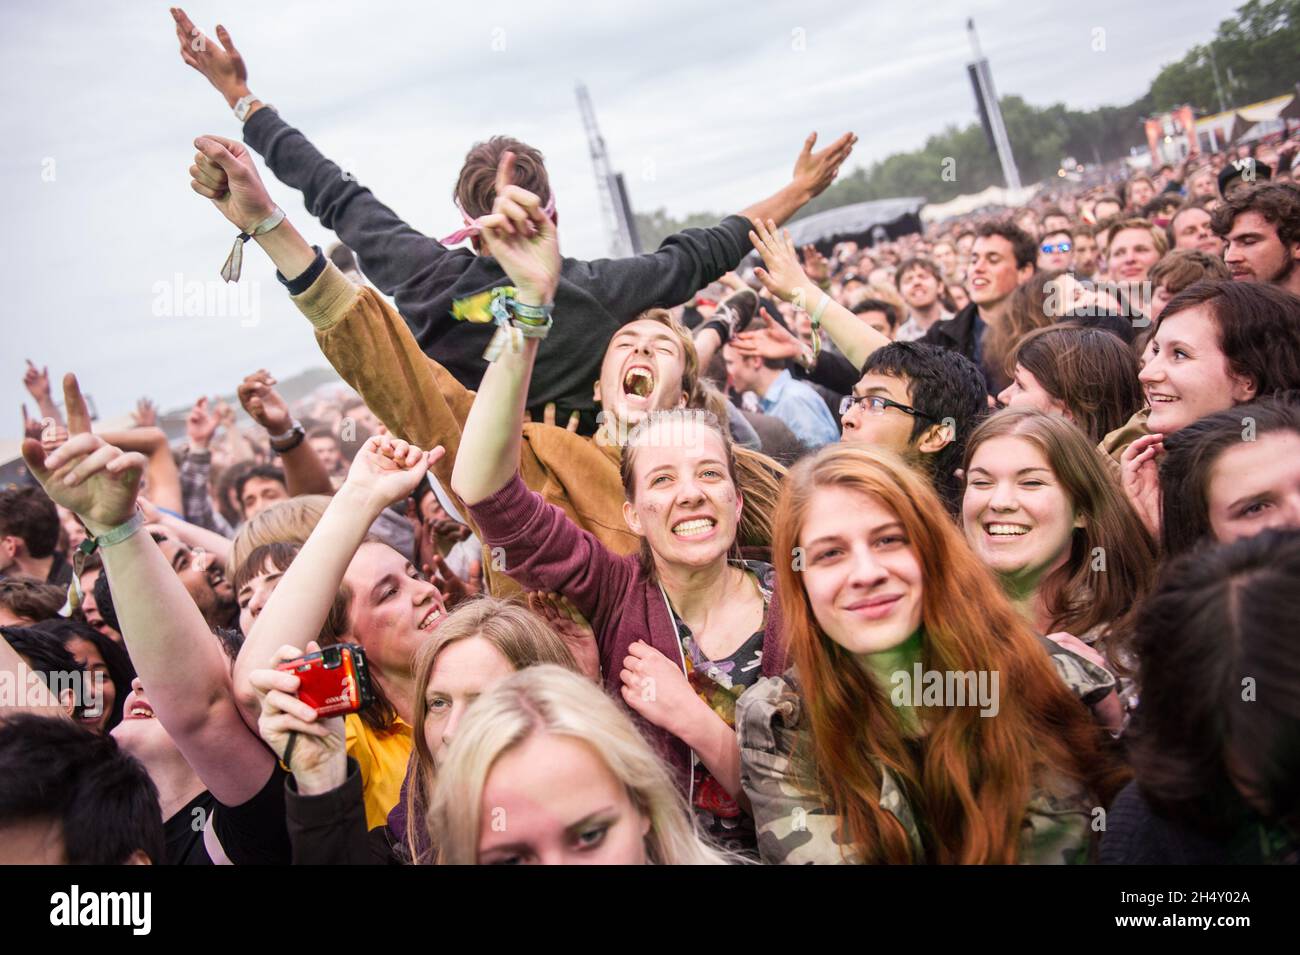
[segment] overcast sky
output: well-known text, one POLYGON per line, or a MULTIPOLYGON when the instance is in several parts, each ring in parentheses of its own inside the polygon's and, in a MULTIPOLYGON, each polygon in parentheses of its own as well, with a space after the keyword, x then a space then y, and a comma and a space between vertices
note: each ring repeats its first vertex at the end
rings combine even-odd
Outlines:
MULTIPOLYGON (((849 129, 861 138, 849 167, 917 146, 947 125, 974 121, 965 19, 973 15, 1000 94, 1083 109, 1128 102, 1143 92, 1160 67, 1207 38, 1236 5, 1228 0, 1184 0, 1174 7, 1121 0, 862 2, 446 3, 325 0, 277 3, 203 1, 185 7, 203 31, 224 23, 249 64, 251 88, 419 230, 441 236, 460 225, 449 194, 469 144, 505 132, 543 150, 562 215, 562 249, 571 256, 599 257, 607 245, 573 84, 587 82, 614 167, 624 173, 635 209, 734 211, 785 184, 805 134, 816 129, 825 143, 849 129)), ((5 226, 0 242, 9 277, 0 363, 0 440, 18 437, 24 358, 49 365, 52 378, 75 370, 103 416, 122 414, 144 393, 167 410, 205 393, 229 393, 244 374, 264 365, 282 377, 323 363, 307 323, 283 294, 264 255, 250 243, 238 298, 186 303, 188 283, 216 283, 234 230, 187 186, 193 139, 202 132, 237 137, 239 125, 207 81, 182 63, 167 4, 53 0, 0 7, 0 66, 5 78, 0 184, 5 226)), ((307 216, 299 197, 264 173, 273 196, 311 241, 327 245, 332 237, 307 216)))

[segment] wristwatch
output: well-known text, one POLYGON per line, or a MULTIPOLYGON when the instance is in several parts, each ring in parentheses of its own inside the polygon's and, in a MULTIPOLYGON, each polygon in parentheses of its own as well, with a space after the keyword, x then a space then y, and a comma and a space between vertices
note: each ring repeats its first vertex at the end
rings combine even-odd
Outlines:
POLYGON ((293 450, 305 440, 305 430, 301 423, 294 421, 291 429, 285 433, 274 435, 269 435, 270 448, 278 454, 283 454, 293 450))
POLYGON ((249 114, 253 103, 258 101, 258 97, 250 93, 238 99, 233 108, 234 115, 241 123, 245 121, 249 114))

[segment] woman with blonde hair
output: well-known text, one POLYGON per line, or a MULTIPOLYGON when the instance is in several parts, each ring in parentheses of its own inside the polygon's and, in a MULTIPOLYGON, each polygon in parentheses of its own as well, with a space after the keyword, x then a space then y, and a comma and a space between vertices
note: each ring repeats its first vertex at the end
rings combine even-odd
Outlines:
POLYGON ((539 664, 500 682, 473 705, 448 751, 428 815, 429 825, 442 864, 727 864, 728 857, 705 844, 696 833, 690 812, 667 767, 624 712, 590 681, 557 666, 539 664))
POLYGON ((1123 780, 1103 748, 1102 733, 1057 673, 1045 649, 970 549, 932 488, 893 454, 837 444, 799 462, 786 479, 776 517, 776 550, 794 557, 777 565, 777 587, 793 666, 780 677, 763 680, 739 701, 738 727, 742 752, 742 780, 758 825, 761 856, 767 862, 964 863, 1087 862, 1094 808, 1106 805, 1123 780))
POLYGON ((294 780, 286 804, 296 863, 433 863, 435 845, 426 826, 426 815, 442 761, 468 707, 481 694, 515 672, 544 663, 583 673, 574 655, 583 658, 588 676, 596 663, 583 638, 570 628, 562 638, 542 617, 514 601, 482 596, 463 602, 421 645, 412 664, 414 693, 411 703, 413 748, 400 801, 388 815, 387 825, 367 829, 360 766, 339 744, 342 721, 308 719, 296 697, 297 676, 264 669, 251 675, 263 708, 258 726, 268 744, 279 754, 288 746, 289 731, 300 734, 292 752, 294 780))

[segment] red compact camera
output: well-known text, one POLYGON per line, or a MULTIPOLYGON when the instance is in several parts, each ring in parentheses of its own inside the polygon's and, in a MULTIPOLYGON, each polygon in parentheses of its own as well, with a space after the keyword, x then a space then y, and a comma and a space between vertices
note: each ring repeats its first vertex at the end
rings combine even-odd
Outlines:
POLYGON ((276 669, 295 674, 300 680, 298 696, 301 701, 312 707, 321 718, 356 712, 376 699, 370 681, 364 648, 353 644, 338 644, 279 664, 276 669))

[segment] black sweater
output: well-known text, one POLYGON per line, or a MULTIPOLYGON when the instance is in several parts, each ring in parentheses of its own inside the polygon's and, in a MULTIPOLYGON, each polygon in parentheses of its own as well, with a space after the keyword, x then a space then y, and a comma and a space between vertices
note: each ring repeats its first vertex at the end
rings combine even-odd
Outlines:
MULTIPOLYGON (((262 107, 244 124, 243 138, 281 182, 301 192, 307 209, 354 251, 367 278, 393 301, 422 348, 467 387, 476 390, 487 365, 481 357, 492 335, 492 326, 460 323, 451 316, 452 301, 510 283, 495 259, 462 248, 450 249, 414 229, 341 168, 320 153, 303 134, 283 121, 275 110, 262 107)), ((664 240, 658 251, 628 258, 586 261, 564 258, 555 304, 555 326, 539 348, 528 403, 537 421, 546 402, 557 402, 561 422, 572 409, 583 412, 588 431, 594 424, 593 384, 598 378, 606 345, 616 329, 650 307, 671 307, 685 302, 699 289, 736 267, 750 248, 748 219, 731 215, 714 228, 685 230, 664 240)))

